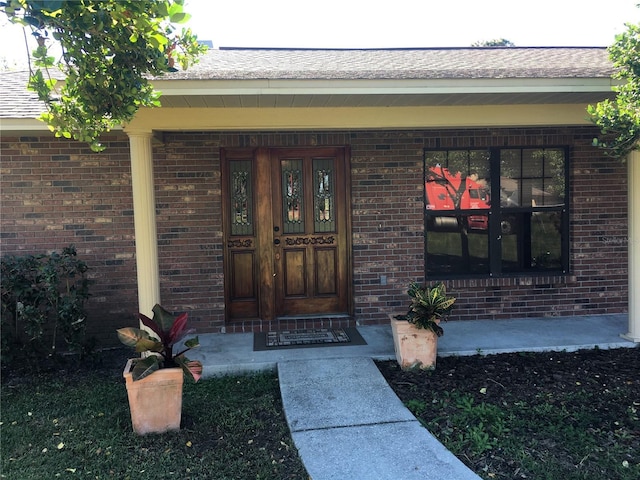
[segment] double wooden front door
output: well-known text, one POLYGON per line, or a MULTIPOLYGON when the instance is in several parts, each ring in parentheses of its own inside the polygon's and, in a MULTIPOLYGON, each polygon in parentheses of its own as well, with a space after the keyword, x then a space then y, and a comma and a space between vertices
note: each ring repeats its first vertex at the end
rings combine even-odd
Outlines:
POLYGON ((270 320, 286 316, 348 314, 350 302, 350 208, 348 156, 345 148, 289 149, 226 150, 222 152, 225 288, 226 315, 228 320, 258 318, 270 320))

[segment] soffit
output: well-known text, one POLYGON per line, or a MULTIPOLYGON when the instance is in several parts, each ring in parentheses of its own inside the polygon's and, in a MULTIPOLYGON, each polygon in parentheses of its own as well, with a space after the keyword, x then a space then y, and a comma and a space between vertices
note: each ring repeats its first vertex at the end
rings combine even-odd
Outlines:
POLYGON ((312 81, 254 80, 218 81, 212 80, 192 81, 155 81, 155 86, 162 92, 161 101, 163 107, 198 108, 246 108, 375 107, 485 105, 540 104, 576 103, 583 104, 594 103, 613 96, 611 79, 543 79, 463 80, 369 80, 365 81, 353 80, 312 81))

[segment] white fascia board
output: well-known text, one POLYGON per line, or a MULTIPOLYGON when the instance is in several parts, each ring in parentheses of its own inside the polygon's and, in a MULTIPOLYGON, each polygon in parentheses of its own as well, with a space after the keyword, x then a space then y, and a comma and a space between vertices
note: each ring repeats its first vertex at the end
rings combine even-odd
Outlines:
POLYGON ((241 95, 349 95, 462 94, 513 93, 588 92, 611 92, 615 82, 609 78, 556 78, 552 79, 477 79, 393 80, 215 80, 186 80, 154 81, 154 87, 166 96, 241 95))
POLYGON ((48 126, 43 122, 34 118, 0 118, 0 131, 7 132, 27 132, 32 131, 36 132, 45 131, 49 131, 48 126))
MULTIPOLYGON (((0 118, 0 131, 5 132, 43 132, 41 131, 51 132, 46 123, 35 118, 0 118)), ((122 131, 122 127, 119 124, 111 129, 113 131, 122 131)))

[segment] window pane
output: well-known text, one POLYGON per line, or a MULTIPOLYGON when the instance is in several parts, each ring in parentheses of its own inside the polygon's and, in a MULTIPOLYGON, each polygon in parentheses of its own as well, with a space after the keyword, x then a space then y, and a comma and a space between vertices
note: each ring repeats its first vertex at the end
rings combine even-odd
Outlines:
POLYGON ((443 151, 429 151, 425 153, 425 163, 427 167, 434 167, 438 165, 447 166, 446 161, 446 156, 447 152, 443 151))
POLYGON ((253 235, 253 229, 252 207, 253 201, 252 194, 251 163, 250 159, 245 161, 231 161, 229 166, 230 170, 230 192, 231 200, 230 204, 231 232, 232 235, 253 235))
POLYGON ((500 151, 501 167, 501 175, 510 178, 519 178, 522 176, 521 167, 521 149, 507 149, 500 151))
POLYGON ((465 151, 435 152, 428 152, 425 156, 425 197, 427 210, 453 210, 486 209, 490 208, 490 179, 489 152, 485 150, 471 151, 465 151))
POLYGON ((334 170, 333 163, 333 159, 313 159, 314 217, 314 228, 316 233, 335 231, 335 191, 333 175, 334 170))
POLYGON ((545 150, 544 167, 544 183, 543 185, 544 197, 542 201, 539 205, 544 206, 554 206, 564 204, 565 196, 565 154, 564 150, 556 149, 545 150))
POLYGON ((522 156, 522 178, 539 178, 543 176, 544 151, 539 149, 533 150, 524 150, 522 156))
POLYGON ((533 214, 531 220, 532 250, 531 267, 540 270, 562 270, 562 217, 561 212, 538 212, 533 214))
POLYGON ((521 183, 522 189, 520 199, 520 205, 529 207, 539 205, 542 200, 543 186, 543 178, 544 150, 538 149, 533 150, 524 150, 522 157, 522 179, 521 183))
POLYGON ((282 203, 283 207, 283 230, 285 234, 296 233, 300 233, 305 231, 304 220, 304 203, 302 169, 302 160, 283 160, 281 163, 281 172, 283 199, 282 203))
POLYGON ((469 157, 469 167, 468 174, 471 176, 476 175, 480 179, 484 179, 488 184, 490 180, 490 155, 489 151, 483 150, 476 151, 471 151, 469 157))
POLYGON ((460 208, 458 196, 456 192, 460 184, 460 176, 452 176, 448 170, 441 166, 433 166, 426 171, 425 176, 425 198, 427 210, 454 210, 460 208))
POLYGON ((462 274, 467 273, 480 274, 489 272, 489 251, 488 232, 487 228, 481 229, 461 228, 461 225, 469 226, 475 222, 480 226, 484 220, 486 226, 486 216, 481 220, 468 215, 462 215, 457 217, 435 216, 430 216, 427 221, 427 274, 435 275, 440 274, 462 274))
POLYGON ((562 219, 561 212, 526 212, 504 215, 501 219, 501 230, 502 272, 508 272, 562 270, 562 219))
POLYGON ((542 189, 542 179, 538 178, 525 178, 521 180, 522 189, 521 187, 520 204, 522 206, 531 207, 535 207, 537 205, 536 198, 540 199, 543 192, 542 189))
POLYGON ((502 150, 500 153, 500 203, 501 207, 516 207, 521 205, 521 200, 520 196, 522 171, 521 150, 502 150))

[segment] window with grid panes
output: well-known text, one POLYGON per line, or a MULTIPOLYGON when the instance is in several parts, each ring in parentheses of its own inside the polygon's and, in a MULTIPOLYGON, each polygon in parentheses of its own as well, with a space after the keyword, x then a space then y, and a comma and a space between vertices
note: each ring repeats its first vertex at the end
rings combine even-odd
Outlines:
POLYGON ((568 271, 569 230, 568 165, 568 149, 563 147, 542 148, 511 148, 424 150, 425 256, 426 277, 483 277, 543 273, 564 273, 568 271))

